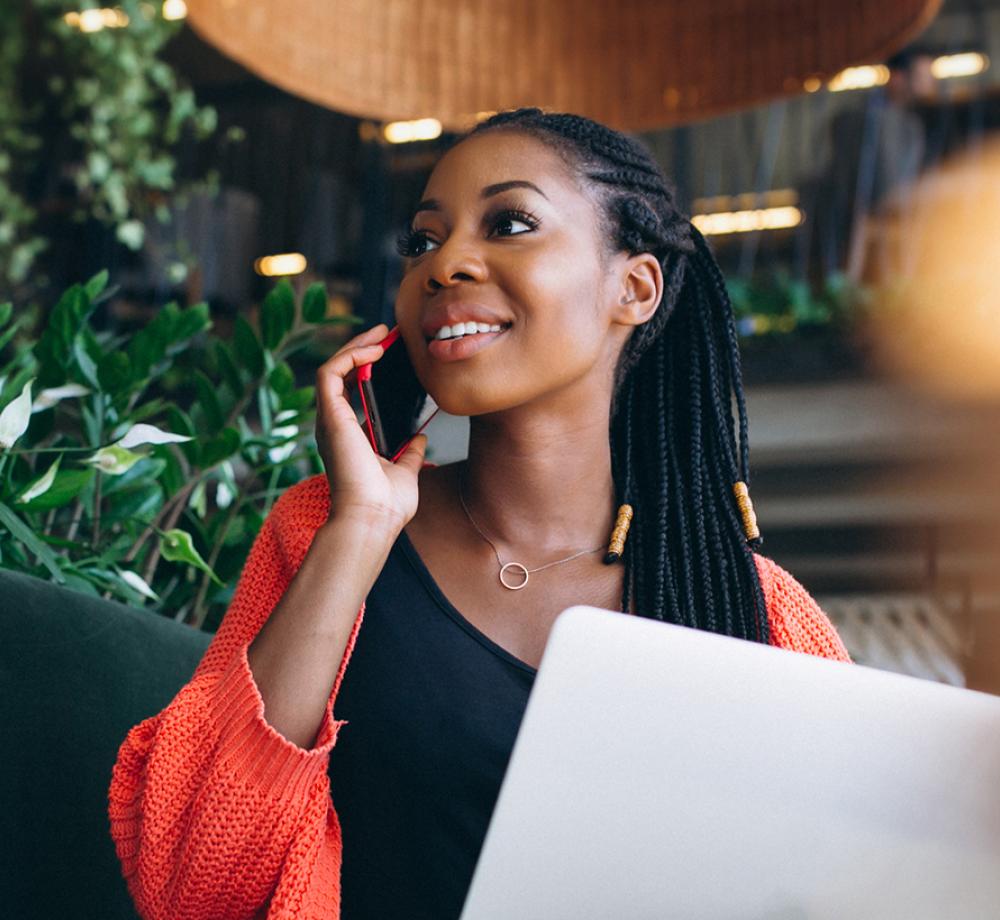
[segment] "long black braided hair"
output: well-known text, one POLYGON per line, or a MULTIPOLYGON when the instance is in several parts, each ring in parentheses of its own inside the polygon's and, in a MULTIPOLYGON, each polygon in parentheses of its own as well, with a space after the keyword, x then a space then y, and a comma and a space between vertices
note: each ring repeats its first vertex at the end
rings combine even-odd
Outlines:
POLYGON ((753 554, 761 540, 747 541, 733 491, 735 481, 750 484, 747 421, 736 326, 723 276, 702 235, 677 206, 674 191, 651 154, 636 140, 582 116, 530 107, 496 113, 456 140, 495 130, 515 131, 535 137, 554 149, 598 197, 610 251, 654 254, 664 270, 663 300, 648 322, 636 327, 623 349, 615 374, 609 429, 613 475, 618 501, 633 505, 634 516, 624 551, 625 576, 621 607, 641 615, 765 643, 770 642, 766 606, 753 554), (739 423, 737 439, 730 395, 735 394, 739 423))

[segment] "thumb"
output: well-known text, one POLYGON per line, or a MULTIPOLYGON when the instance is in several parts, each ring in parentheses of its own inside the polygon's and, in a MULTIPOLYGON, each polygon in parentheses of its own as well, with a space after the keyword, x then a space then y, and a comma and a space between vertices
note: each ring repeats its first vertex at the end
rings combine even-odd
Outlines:
POLYGON ((418 434, 412 440, 405 450, 396 461, 396 465, 404 467, 417 476, 423 464, 428 437, 424 434, 418 434))

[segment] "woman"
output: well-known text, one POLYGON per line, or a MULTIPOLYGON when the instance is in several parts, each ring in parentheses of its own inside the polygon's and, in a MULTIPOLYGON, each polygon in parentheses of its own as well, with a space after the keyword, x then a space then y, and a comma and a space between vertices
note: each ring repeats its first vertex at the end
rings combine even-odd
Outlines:
POLYGON ((326 471, 285 490, 257 538, 226 616, 194 676, 165 710, 135 727, 122 745, 109 796, 112 831, 132 895, 145 918, 457 918, 550 627, 559 611, 581 602, 849 661, 835 630, 800 583, 752 548, 759 545, 750 507, 736 493, 748 480, 748 447, 736 333, 723 279, 703 239, 677 208, 662 174, 644 147, 586 118, 524 109, 492 116, 455 144, 437 164, 400 248, 407 264, 396 302, 396 319, 419 380, 442 409, 471 418, 468 460, 440 467, 422 466, 426 437, 419 434, 394 465, 373 453, 344 394, 357 366, 380 359, 384 324, 355 337, 319 369, 317 440, 326 471), (608 546, 623 504, 635 511, 624 545, 608 546), (739 413, 738 439, 729 406, 734 391, 739 413))

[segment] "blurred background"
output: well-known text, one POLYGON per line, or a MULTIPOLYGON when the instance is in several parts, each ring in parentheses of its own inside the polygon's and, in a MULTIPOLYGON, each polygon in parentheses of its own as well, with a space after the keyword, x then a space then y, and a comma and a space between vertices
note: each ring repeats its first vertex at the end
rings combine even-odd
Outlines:
MULTIPOLYGON (((455 132, 498 108, 529 104, 592 115, 643 140, 677 186, 679 198, 713 246, 730 286, 742 339, 751 439, 752 492, 767 554, 794 574, 822 604, 857 662, 1000 694, 1000 312, 993 266, 1000 264, 1000 157, 992 140, 1000 126, 1000 0, 946 0, 942 3, 707 3, 696 12, 671 3, 590 4, 572 28, 592 41, 581 55, 568 36, 557 52, 519 37, 562 34, 555 4, 451 2, 447 23, 430 3, 350 3, 129 2, 113 7, 40 0, 17 5, 0 38, 0 295, 40 329, 62 290, 107 268, 113 288, 91 319, 106 330, 143 329, 166 304, 208 303, 217 335, 232 336, 238 317, 259 322, 261 302, 281 277, 299 294, 319 282, 327 294, 326 315, 391 324, 400 268, 393 245, 436 160, 455 132)), ((358 329, 333 323, 288 359, 296 380, 308 383, 320 362, 358 329)), ((430 428, 429 458, 441 464, 465 455, 467 423, 440 413, 430 428)), ((1 380, 0 406, 13 398, 13 377, 1 380)))

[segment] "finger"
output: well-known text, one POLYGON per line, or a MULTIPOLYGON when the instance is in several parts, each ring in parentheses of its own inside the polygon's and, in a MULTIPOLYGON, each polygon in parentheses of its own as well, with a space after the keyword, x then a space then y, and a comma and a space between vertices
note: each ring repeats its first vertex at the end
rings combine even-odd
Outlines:
POLYGON ((381 323, 363 332, 349 340, 338 350, 338 353, 357 346, 370 344, 374 342, 378 342, 385 338, 389 330, 385 323, 381 323))
POLYGON ((411 441, 405 450, 395 462, 397 466, 403 467, 416 475, 418 474, 422 466, 426 450, 427 440, 427 435, 423 434, 418 434, 411 441))
POLYGON ((353 379, 357 367, 376 361, 380 357, 384 350, 381 345, 376 344, 351 349, 345 352, 336 354, 321 365, 317 372, 317 385, 325 391, 328 397, 333 397, 344 394, 345 380, 350 374, 353 379))

